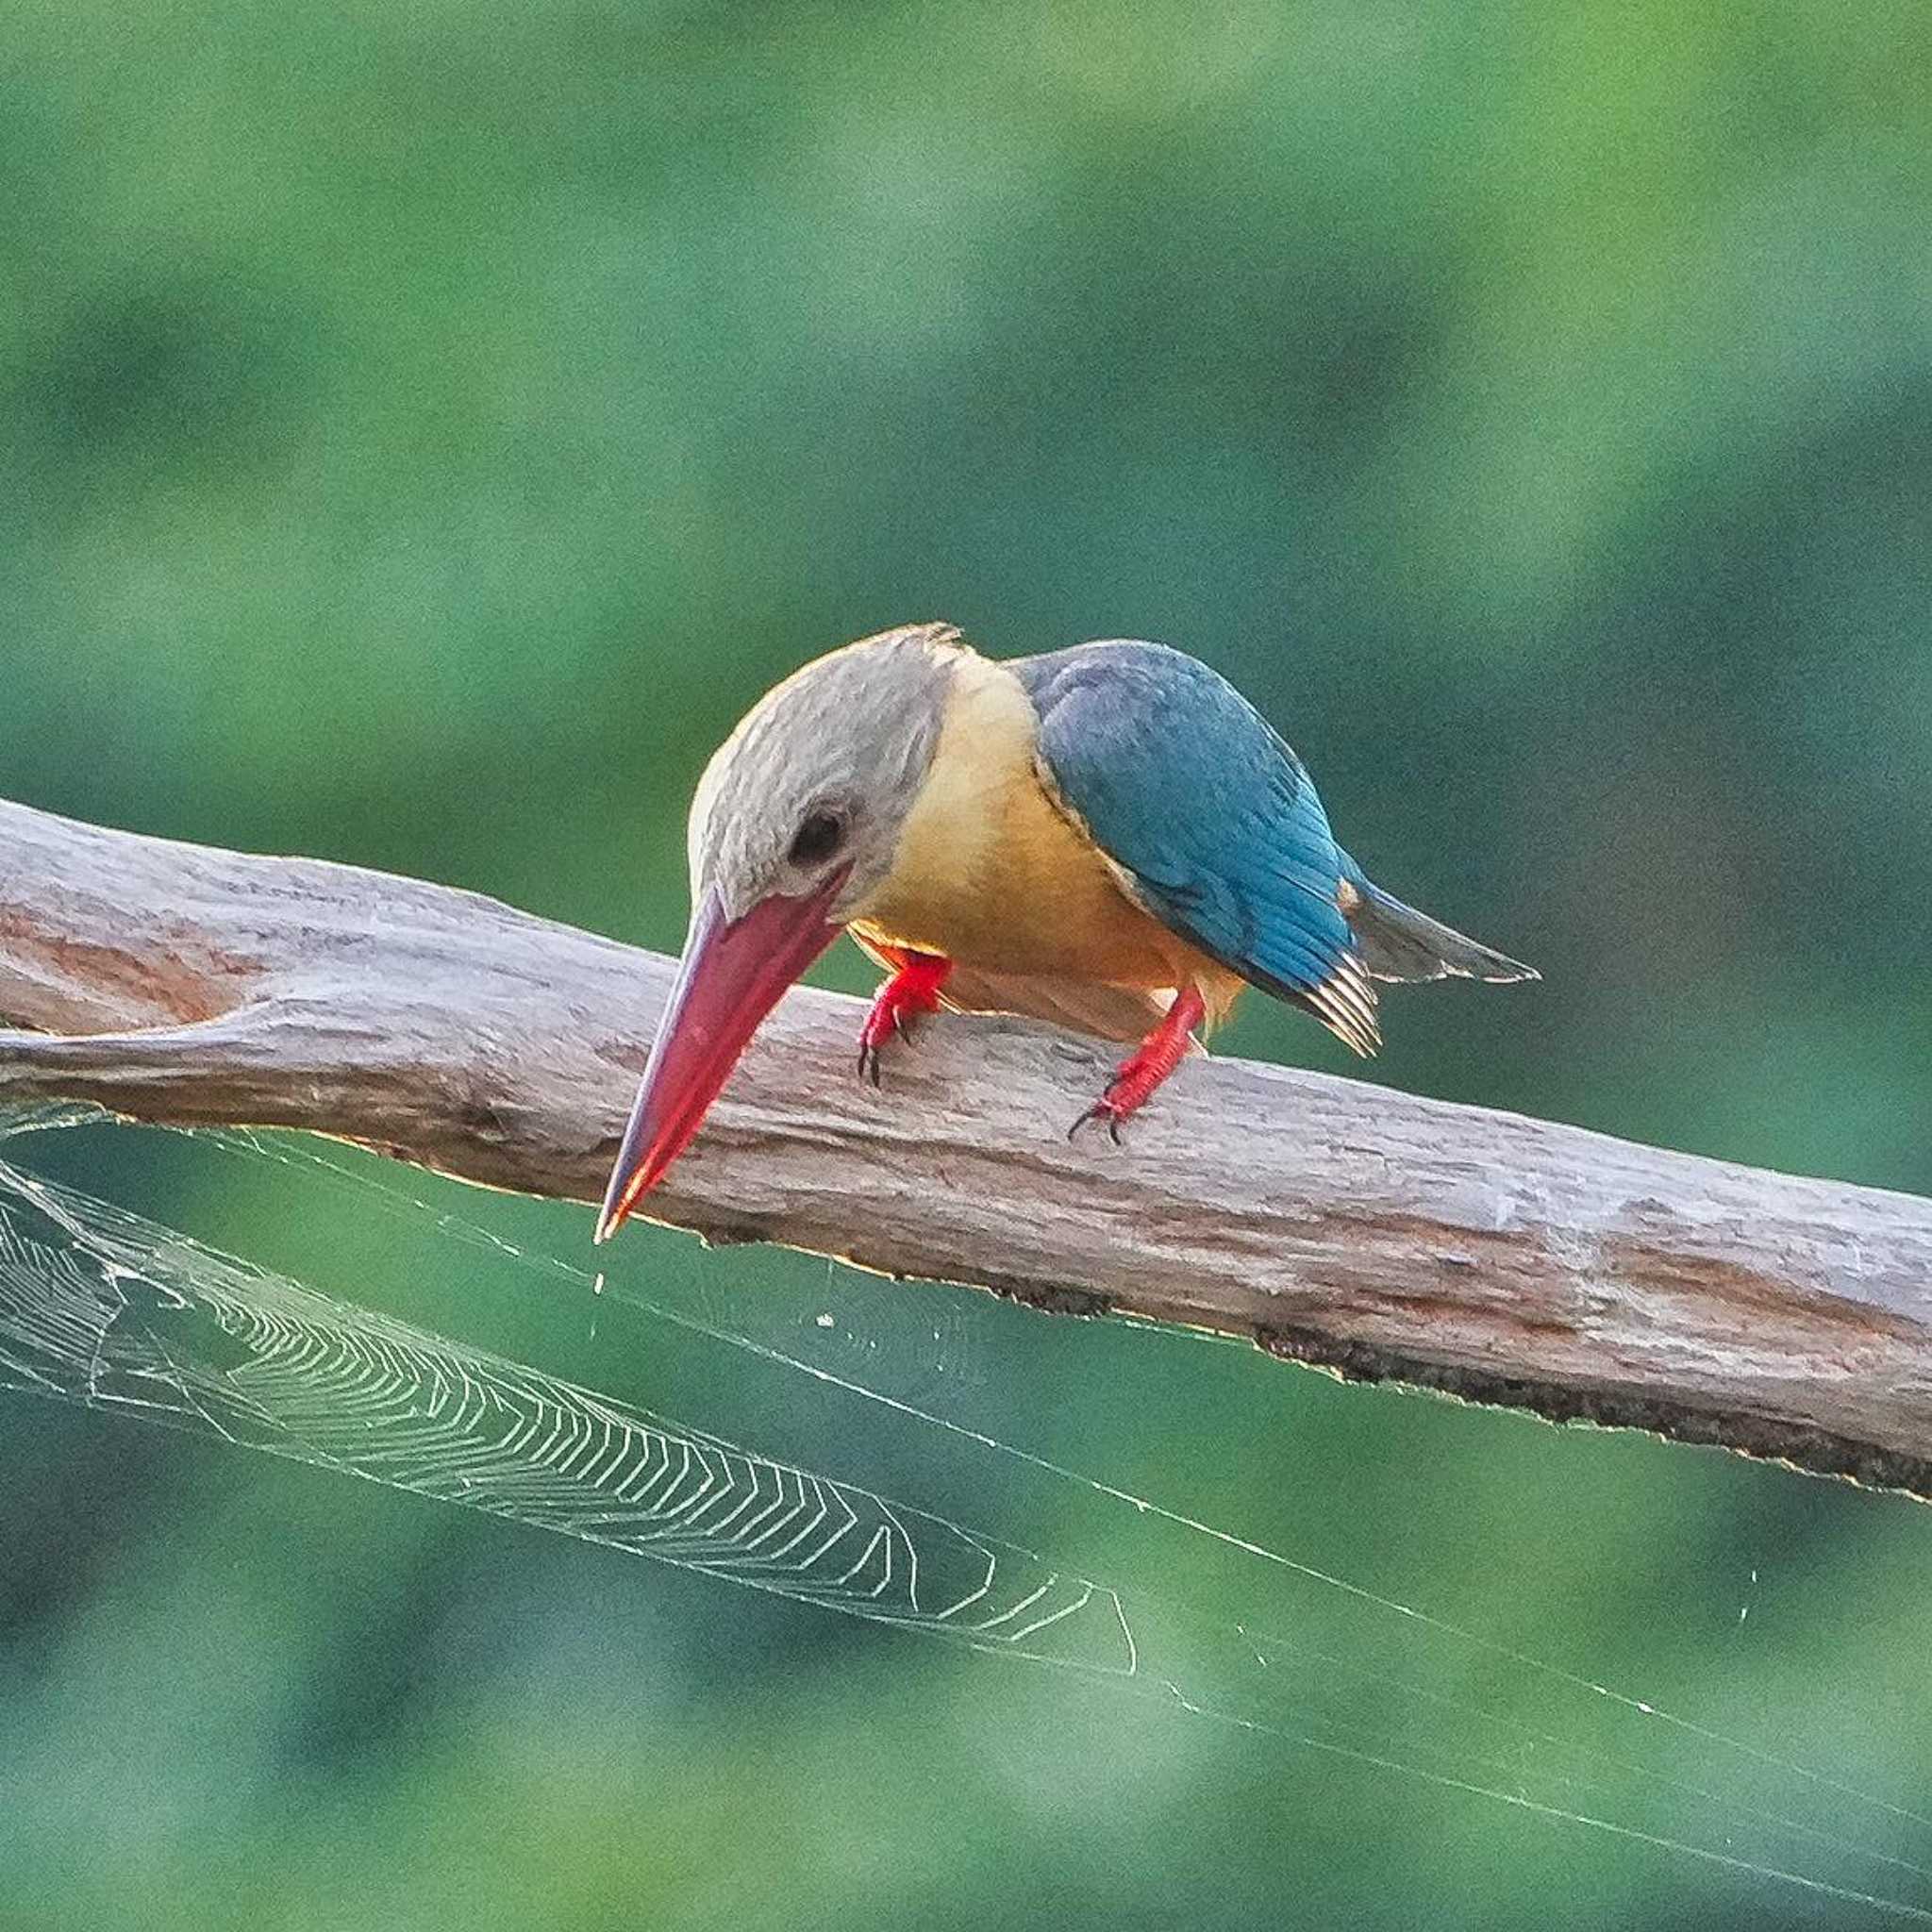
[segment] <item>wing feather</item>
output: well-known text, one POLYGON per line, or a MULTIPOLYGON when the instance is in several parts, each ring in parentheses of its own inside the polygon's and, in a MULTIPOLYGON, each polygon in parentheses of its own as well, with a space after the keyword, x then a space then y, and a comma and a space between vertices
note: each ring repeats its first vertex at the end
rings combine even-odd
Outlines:
POLYGON ((1011 662, 1040 715, 1039 761, 1048 791, 1118 868, 1135 897, 1156 917, 1241 977, 1308 1010, 1358 1054, 1373 1054, 1379 1042, 1375 989, 1340 901, 1345 867, 1311 780, 1291 749, 1225 679, 1194 658, 1157 643, 1114 640, 1011 662))

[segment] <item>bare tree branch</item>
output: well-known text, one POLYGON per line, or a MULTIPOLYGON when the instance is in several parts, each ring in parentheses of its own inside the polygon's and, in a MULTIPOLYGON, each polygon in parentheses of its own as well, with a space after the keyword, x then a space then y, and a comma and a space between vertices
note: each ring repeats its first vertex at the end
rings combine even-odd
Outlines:
MULTIPOLYGON (((1553 1416, 1636 1425, 1932 1496, 1932 1202, 1757 1171, 1348 1080, 1223 1059, 1188 1062, 1122 1147, 1063 1134, 1106 1074, 1109 1049, 1028 1022, 943 1017, 892 1059, 882 1093, 855 1078, 856 1001, 802 990, 768 1022, 701 1136, 650 1202, 654 1215, 716 1240, 774 1240, 889 1272, 977 1284, 1051 1309, 1122 1312, 1253 1338, 1272 1351, 1366 1378, 1398 1378, 1553 1416)), ((0 802, 0 1022, 36 1031, 0 1032, 0 1102, 86 1099, 142 1121, 314 1128, 474 1182, 590 1202, 598 1199, 672 962, 443 887, 317 861, 243 856, 103 830, 0 802)))

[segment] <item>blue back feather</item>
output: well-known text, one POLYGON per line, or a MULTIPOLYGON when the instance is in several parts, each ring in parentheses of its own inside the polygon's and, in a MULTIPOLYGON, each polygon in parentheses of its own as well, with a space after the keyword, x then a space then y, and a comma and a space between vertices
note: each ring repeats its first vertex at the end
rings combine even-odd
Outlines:
POLYGON ((1309 1009, 1359 1052, 1372 1052, 1377 1041, 1374 991, 1336 895, 1350 863, 1336 844, 1313 784, 1293 751, 1227 680, 1195 658, 1158 643, 1122 641, 1091 643, 1010 663, 1041 716, 1039 756, 1063 803, 1081 819, 1101 849, 1130 874, 1144 905, 1173 929, 1242 977, 1309 1009))

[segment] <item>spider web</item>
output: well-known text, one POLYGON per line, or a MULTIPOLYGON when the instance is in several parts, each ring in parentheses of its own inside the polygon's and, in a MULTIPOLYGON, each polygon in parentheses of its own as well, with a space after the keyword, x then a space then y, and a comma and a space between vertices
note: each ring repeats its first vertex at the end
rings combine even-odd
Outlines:
POLYGON ((1029 1553, 871 1492, 785 1463, 246 1265, 163 1227, 0 1162, 0 1386, 208 1434, 221 1440, 855 1615, 1106 1673, 1133 1674, 1133 1644, 1117 1597, 1091 1580, 1060 1573, 1029 1553))
MULTIPOLYGON (((985 1457, 1016 1463, 1227 1550, 1302 1592, 1233 1624, 1124 1578, 1103 1581, 1013 1541, 325 1293, 0 1159, 0 1388, 170 1426, 684 1569, 973 1651, 1057 1668, 1278 1748, 1323 1753, 1371 1774, 1434 1787, 1562 1826, 1652 1847, 1750 1887, 1809 1894, 1889 1919, 1932 1924, 1932 1872, 1921 1860, 1932 1820, 1824 1774, 1306 1565, 1278 1551, 1035 1454, 695 1313, 625 1295, 651 1317, 886 1407, 985 1457), (1431 1651, 1445 1647, 1591 1707, 1602 1723, 1530 1721, 1466 1693, 1469 1671, 1430 1674, 1431 1651), (1407 1644, 1348 1629, 1350 1618, 1394 1625, 1407 1644), (1674 1748, 1660 1766, 1647 1742, 1660 1731, 1674 1748)), ((591 1275, 360 1176, 283 1138, 218 1134, 227 1150, 304 1169, 519 1265, 591 1275)), ((99 1121, 92 1109, 44 1108, 0 1117, 0 1136, 99 1121)))

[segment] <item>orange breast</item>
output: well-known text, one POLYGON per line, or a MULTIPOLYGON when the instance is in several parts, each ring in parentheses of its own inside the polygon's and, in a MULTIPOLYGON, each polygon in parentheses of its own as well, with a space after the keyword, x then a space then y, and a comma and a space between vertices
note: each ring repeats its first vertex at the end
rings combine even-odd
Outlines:
POLYGON ((1085 980, 1148 991, 1199 984, 1213 1010, 1224 1009, 1242 983, 1133 902, 1102 852, 1049 798, 1034 762, 1037 722, 1022 686, 999 665, 976 658, 963 662, 947 711, 929 777, 904 827, 892 872, 853 923, 872 941, 934 952, 990 971, 1085 980))

